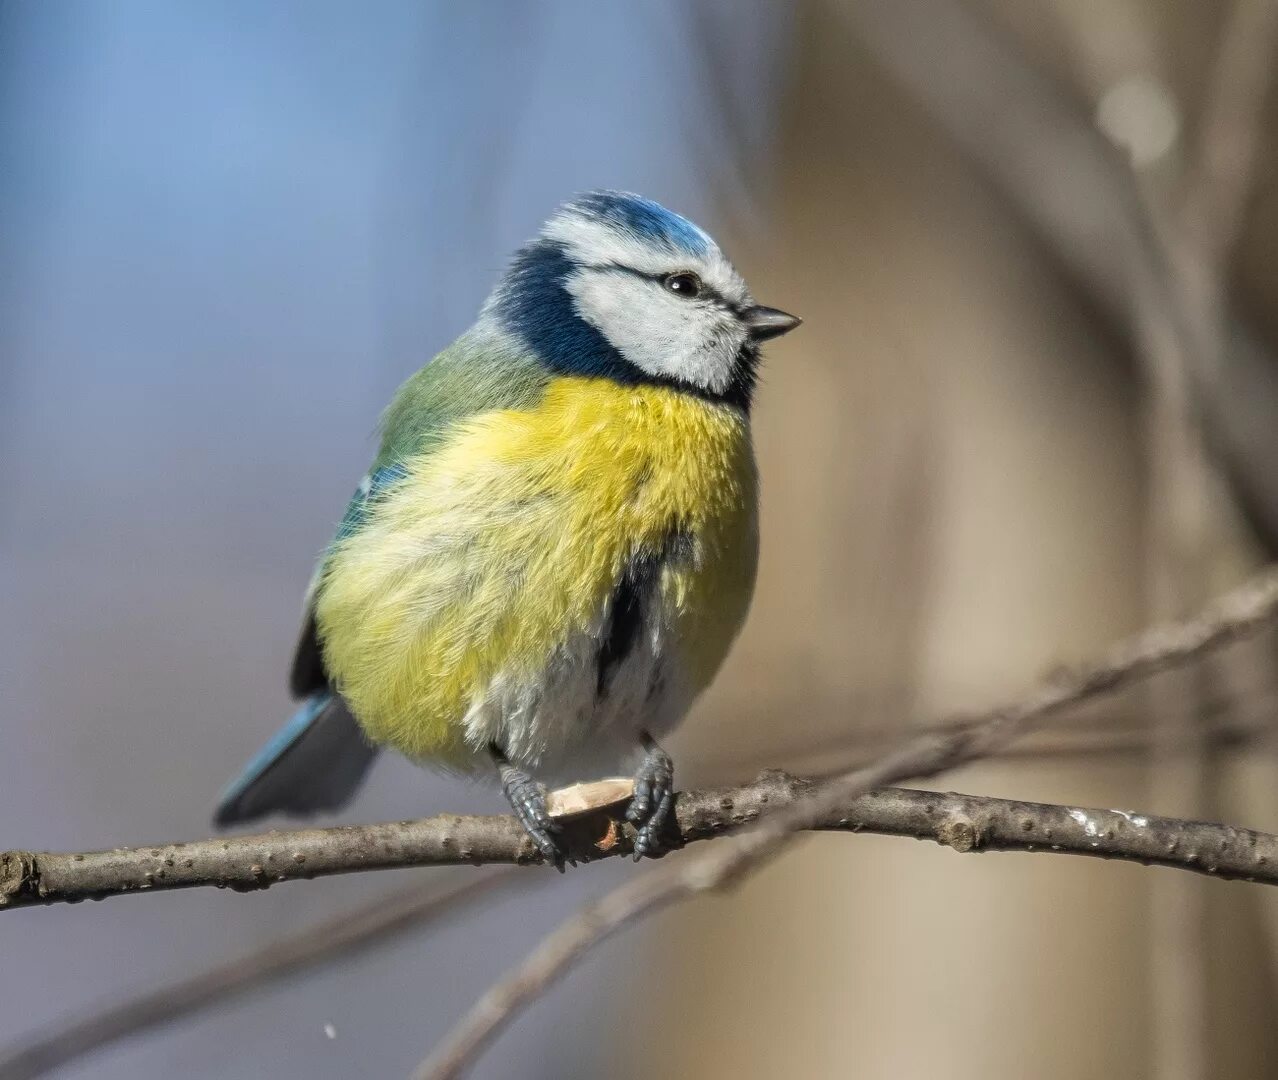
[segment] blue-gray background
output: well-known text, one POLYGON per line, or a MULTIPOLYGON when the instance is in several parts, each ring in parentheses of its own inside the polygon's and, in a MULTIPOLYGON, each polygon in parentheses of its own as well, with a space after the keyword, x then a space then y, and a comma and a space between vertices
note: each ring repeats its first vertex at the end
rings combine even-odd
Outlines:
MULTIPOLYGON (((723 240, 760 299, 804 315, 803 330, 769 347, 753 423, 763 490, 761 573, 751 615, 720 677, 672 742, 682 784, 748 779, 763 765, 818 772, 868 757, 902 727, 983 709, 1149 625, 1149 563, 1162 535, 1149 488, 1148 403, 1135 359, 1149 335, 1127 323, 1125 259, 1096 170, 1090 123, 1135 163, 1108 194, 1169 213, 1195 175, 1210 88, 1243 69, 1219 53, 1237 5, 1184 0, 675 0, 568 2, 0 0, 0 846, 69 849, 204 836, 216 791, 288 712, 284 679, 309 568, 373 451, 375 419, 398 382, 467 324, 511 250, 570 192, 603 184, 637 188, 693 215, 723 240), (1062 209, 1068 244, 1033 209, 1062 209)), ((685 903, 608 946, 494 1046, 479 1077, 860 1078, 1108 1077, 1245 1079, 1273 1073, 1278 892, 1109 862, 1013 855, 966 856, 889 837, 809 836, 723 898, 685 903), (1170 932, 1157 916, 1176 889, 1206 906, 1198 926, 1170 932), (1211 1069, 1178 1066, 1177 1047, 1211 1069)), ((403 1076, 482 989, 584 896, 644 867, 602 865, 567 875, 526 873, 537 888, 114 1048, 64 1072, 71 1077, 403 1076)), ((195 891, 0 915, 0 1043, 255 949, 359 904, 457 875, 369 874, 240 895, 195 891)), ((962 791, 1276 826, 1273 642, 1260 639, 1203 663, 1204 721, 1238 728, 1241 743, 1206 759, 1211 798, 1166 781, 1149 750, 1150 694, 1094 702, 1000 758, 938 779, 962 791)), ((1272 374, 1278 291, 1278 94, 1270 93, 1228 284, 1262 351, 1222 356, 1220 407, 1207 413, 1214 436, 1278 429, 1272 374)), ((500 807, 500 798, 385 759, 347 820, 500 807)), ((1223 483, 1205 528, 1201 585, 1223 590, 1273 551, 1223 483)), ((1231 465, 1267 478, 1278 448, 1258 437, 1231 465)))
MULTIPOLYGON (((8 0, 0 11, 0 847, 74 849, 202 836, 218 789, 288 712, 284 678, 309 569, 373 451, 375 419, 399 381, 468 324, 507 256, 567 194, 598 185, 642 190, 721 230, 757 225, 787 38, 787 13, 770 3, 425 3, 85 3, 8 0), (714 93, 705 92, 707 63, 717 64, 714 93)), ((605 872, 567 879, 427 936, 420 935, 97 1056, 69 1076, 402 1076, 481 989, 579 898, 608 880, 605 872)), ((4 970, 25 976, 0 980, 0 1041, 260 944, 393 885, 388 876, 299 884, 248 897, 204 891, 4 915, 0 938, 4 970)), ((617 949, 607 950, 485 1059, 480 1076, 562 1076, 607 1072, 589 1059, 606 1006, 584 1004, 601 984, 625 992, 617 949)), ((363 821, 498 805, 498 797, 384 761, 350 816, 363 821)))

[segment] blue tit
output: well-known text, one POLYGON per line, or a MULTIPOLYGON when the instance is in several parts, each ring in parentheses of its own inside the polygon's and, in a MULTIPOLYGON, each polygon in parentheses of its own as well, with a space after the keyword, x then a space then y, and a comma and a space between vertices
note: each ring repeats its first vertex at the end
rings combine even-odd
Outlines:
POLYGON ((635 794, 627 815, 637 828, 636 856, 658 853, 672 805, 673 763, 656 741, 676 725, 718 671, 748 611, 757 565, 757 478, 749 425, 761 344, 798 326, 799 318, 755 303, 742 278, 704 230, 656 203, 629 193, 597 190, 563 205, 516 255, 470 329, 403 384, 383 417, 380 452, 356 492, 313 578, 290 682, 301 708, 225 792, 215 818, 223 826, 278 812, 301 815, 339 807, 354 793, 380 746, 445 770, 495 776, 542 856, 562 866, 557 824, 546 812, 544 780, 576 778, 637 759, 635 794))

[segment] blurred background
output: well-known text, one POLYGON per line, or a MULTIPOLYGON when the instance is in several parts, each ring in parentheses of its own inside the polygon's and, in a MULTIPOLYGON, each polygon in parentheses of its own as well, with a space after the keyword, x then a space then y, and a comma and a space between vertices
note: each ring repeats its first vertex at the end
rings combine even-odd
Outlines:
MULTIPOLYGON (((643 192, 698 220, 718 237, 762 300, 804 315, 804 329, 771 349, 754 419, 764 485, 763 562, 753 615, 727 667, 673 745, 683 785, 748 780, 766 765, 818 772, 865 759, 909 728, 1010 699, 1036 679, 1156 620, 1183 616, 1269 559, 1278 546, 1278 298, 1274 4, 1266 0, 881 0, 409 3, 0 0, 0 849, 82 849, 203 837, 221 785, 288 713, 285 679, 306 579, 374 450, 375 419, 398 383, 469 324, 509 254, 573 191, 609 185, 643 192)), ((682 906, 610 943, 532 1010, 480 1061, 477 1077, 1237 1077, 1267 1076, 1277 1047, 1278 893, 1127 865, 1042 857, 968 856, 888 837, 810 837, 731 894, 682 906)), ((485 988, 582 900, 639 871, 628 865, 540 873, 452 918, 106 1048, 61 1069, 66 1077, 404 1076, 485 988)), ((1067 716, 1006 754, 941 780, 959 791, 1208 817, 1278 831, 1273 635, 1160 684, 1067 716)), ((246 895, 200 890, 0 917, 0 1047, 401 891, 464 878, 430 871, 311 881, 246 895)), ((501 809, 500 796, 384 759, 344 821, 501 809)))

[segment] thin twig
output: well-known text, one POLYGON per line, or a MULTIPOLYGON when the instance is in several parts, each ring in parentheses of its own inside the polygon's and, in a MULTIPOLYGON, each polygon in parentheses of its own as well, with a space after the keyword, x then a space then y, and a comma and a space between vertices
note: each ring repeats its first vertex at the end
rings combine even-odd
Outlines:
MULTIPOLYGON (((1163 837, 1158 828, 1190 830, 1218 845, 1234 836, 1248 837, 1245 849, 1229 841, 1212 860, 1191 854, 1205 849, 1199 842, 1168 852, 1127 835, 1125 830, 1084 834, 1060 825, 1065 819, 1105 821, 1116 812, 982 797, 889 788, 859 797, 838 794, 837 780, 792 777, 778 770, 767 770, 750 784, 678 793, 671 845, 682 846, 717 837, 786 807, 812 816, 791 828, 911 836, 963 849, 1044 851, 1146 862, 1278 886, 1278 838, 1225 826, 1150 817, 1145 837, 1163 837), (945 798, 946 815, 960 806, 964 817, 979 823, 976 839, 964 848, 937 814, 945 798), (805 807, 815 793, 826 799, 817 810, 805 807), (1251 859, 1257 851, 1266 857, 1254 865, 1251 859), (1016 831, 1005 824, 1016 817, 1016 831)), ((321 869, 284 874, 286 880, 363 870, 488 863, 534 865, 540 861, 513 816, 447 816, 369 826, 284 832, 241 838, 255 854, 266 848, 323 865, 321 869), (392 854, 345 864, 354 836, 389 836, 392 854), (476 846, 467 852, 446 841, 451 836, 465 836, 476 846)), ((79 901, 87 896, 126 895, 142 891, 133 879, 175 846, 77 855, 37 855, 37 863, 49 860, 57 879, 46 896, 20 899, 16 905, 79 901), (70 867, 84 868, 80 880, 66 875, 70 867), (111 883, 104 875, 124 875, 111 883)), ((633 830, 623 822, 624 805, 597 811, 581 819, 572 852, 582 862, 632 853, 633 830)), ((334 949, 345 949, 347 940, 362 940, 367 932, 388 933, 437 903, 415 891, 379 903, 379 913, 362 923, 348 915, 304 937, 329 938, 340 924, 344 933, 334 941, 334 949)), ((211 840, 183 846, 182 850, 216 848, 202 853, 182 882, 156 882, 155 889, 222 885, 241 874, 244 855, 229 841, 211 840)), ((307 953, 303 939, 279 944, 264 962, 268 970, 284 957, 289 965, 307 953)), ((920 776, 939 770, 911 750, 894 774, 920 776)), ((964 735, 918 740, 925 747, 954 747, 964 735)), ((223 974, 210 973, 208 987, 223 987, 223 974)), ((958 748, 953 762, 967 760, 968 749, 958 748)), ((868 774, 881 767, 876 764, 851 775, 868 774)))
POLYGON ((1162 671, 1175 668, 1265 625, 1278 610, 1278 575, 1271 571, 1226 595, 1196 620, 1154 629, 1114 648, 1103 661, 1039 686, 1016 703, 985 714, 978 723, 915 738, 873 764, 827 782, 806 797, 767 814, 755 826, 696 853, 658 867, 613 891, 564 923, 474 1006, 416 1073, 417 1080, 446 1080, 459 1076, 522 1008, 561 976, 591 948, 621 928, 678 901, 732 883, 779 852, 797 831, 819 827, 872 790, 912 777, 926 777, 985 756, 1044 719, 1072 705, 1127 686, 1162 671))
MULTIPOLYGON (((541 857, 512 816, 441 816, 417 821, 278 832, 88 853, 37 853, 19 850, 0 853, 0 908, 64 902, 144 891, 213 886, 249 891, 287 880, 370 870, 430 865, 539 862, 541 857)), ((1227 594, 1195 619, 1150 630, 1115 648, 1104 661, 1045 682, 1016 704, 973 718, 954 718, 952 730, 936 729, 911 741, 881 764, 849 774, 848 786, 857 787, 858 777, 883 775, 871 787, 912 776, 930 775, 991 753, 1028 727, 1066 709, 1133 684, 1159 672, 1180 667, 1228 643, 1255 632, 1278 615, 1278 570, 1269 570, 1227 594)), ((626 848, 626 836, 608 820, 604 834, 596 817, 584 817, 576 854, 586 859, 614 854, 626 848)), ((806 809, 798 807, 768 828, 777 835, 809 827, 803 815, 809 812, 817 822, 852 796, 833 789, 806 809)))
MULTIPOLYGON (((246 891, 266 888, 275 882, 365 870, 462 863, 538 863, 537 851, 512 818, 443 816, 419 821, 270 833, 101 852, 62 854, 11 851, 0 854, 0 906, 9 907, 78 900, 125 893, 212 885, 246 891)), ((1044 683, 1018 704, 975 718, 955 718, 953 730, 937 729, 907 744, 905 760, 928 765, 900 775, 931 773, 988 754, 1025 727, 1081 703, 1184 664, 1256 630, 1278 614, 1278 572, 1271 569, 1223 597, 1196 619, 1148 631, 1115 649, 1105 661, 1044 683)))
MULTIPOLYGON (((1278 885, 1278 837, 1221 825, 1139 815, 1132 812, 1031 803, 947 793, 885 788, 854 801, 840 817, 816 826, 822 829, 930 839, 959 851, 1017 851, 1083 855, 1180 868, 1223 878, 1240 877, 1253 882, 1278 885)), ((482 895, 523 880, 509 867, 440 892, 414 888, 386 896, 238 959, 84 1017, 51 1027, 47 1032, 0 1053, 0 1080, 31 1080, 102 1047, 169 1023, 297 972, 331 962, 452 913, 482 895)), ((818 783, 773 771, 748 786, 679 795, 678 815, 682 844, 709 838, 757 818, 763 810, 788 805, 818 783)))
POLYGON ((1185 869, 1216 877, 1278 885, 1278 835, 1217 824, 1151 816, 1120 810, 1102 810, 897 788, 855 791, 876 786, 882 778, 927 770, 931 756, 907 753, 838 780, 815 783, 770 772, 748 787, 681 797, 680 824, 685 840, 705 839, 739 823, 760 820, 760 826, 706 849, 699 858, 676 859, 623 886, 562 924, 520 967, 481 1000, 435 1056, 417 1074, 419 1080, 439 1080, 457 1076, 515 1014, 600 941, 636 919, 682 899, 729 884, 770 854, 796 829, 841 830, 929 839, 958 851, 1016 851, 1084 855, 1185 869))
MULTIPOLYGON (((1278 836, 1216 824, 1148 816, 1125 811, 1051 805, 947 793, 887 788, 864 795, 813 826, 820 829, 929 839, 960 852, 1013 851, 1082 855, 1178 868, 1215 876, 1278 886, 1278 836)), ((231 962, 62 1025, 0 1054, 0 1080, 31 1080, 92 1051, 260 987, 272 981, 367 948, 395 934, 441 919, 495 890, 526 879, 507 868, 441 891, 411 889, 382 898, 231 962)), ((746 786, 679 795, 678 818, 682 844, 708 839, 787 806, 820 789, 821 782, 794 778, 773 770, 746 786)))
MULTIPOLYGON (((999 760, 1066 760, 1082 758, 1133 757, 1146 760, 1157 750, 1192 753, 1204 745, 1214 750, 1272 749, 1278 732, 1274 720, 1278 707, 1278 694, 1266 693, 1249 697, 1245 692, 1235 691, 1232 697, 1216 697, 1205 711, 1203 726, 1180 746, 1164 747, 1148 729, 1148 718, 1129 710, 1062 716, 1012 745, 999 748, 990 757, 999 760)), ((944 729, 946 725, 908 728, 880 725, 805 743, 801 751, 784 754, 784 767, 791 772, 830 774, 866 765, 873 757, 899 743, 903 735, 944 729)), ((723 777, 738 776, 764 765, 757 750, 736 753, 726 752, 704 767, 711 783, 723 777)))
POLYGON ((495 891, 528 879, 507 868, 461 879, 444 888, 415 887, 384 896, 224 964, 126 1000, 94 1014, 52 1025, 48 1030, 0 1053, 0 1080, 32 1080, 100 1048, 171 1022, 210 1006, 244 994, 285 977, 361 951, 409 929, 437 922, 454 913, 473 910, 473 905, 495 891))

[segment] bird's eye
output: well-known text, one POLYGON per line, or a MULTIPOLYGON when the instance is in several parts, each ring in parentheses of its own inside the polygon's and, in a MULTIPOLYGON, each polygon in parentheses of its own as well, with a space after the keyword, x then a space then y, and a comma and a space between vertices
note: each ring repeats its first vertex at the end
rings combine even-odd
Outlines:
POLYGON ((663 283, 668 290, 682 298, 689 299, 694 299, 701 295, 703 288, 701 280, 695 273, 684 271, 671 274, 664 278, 663 283))

